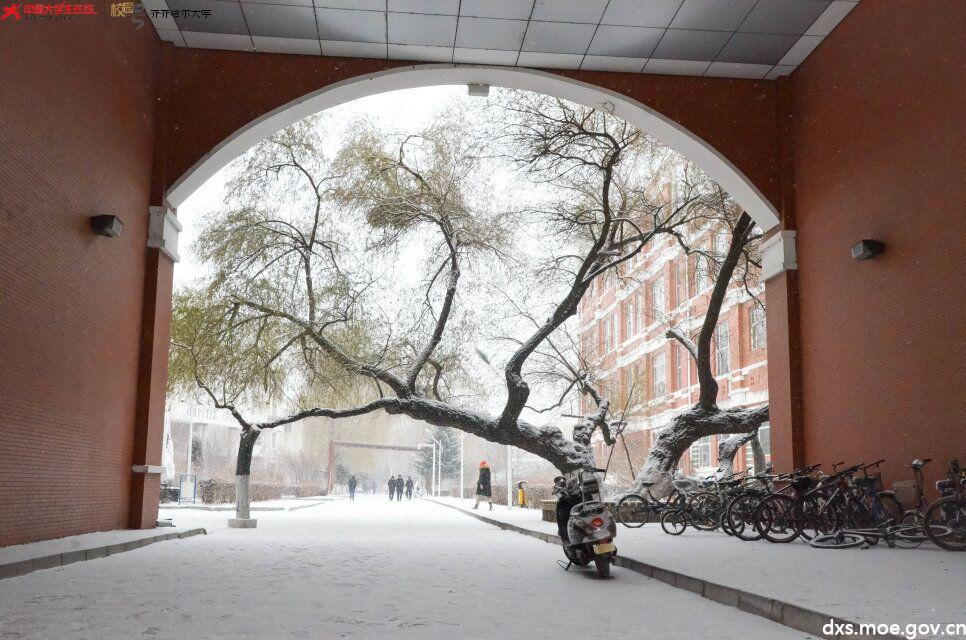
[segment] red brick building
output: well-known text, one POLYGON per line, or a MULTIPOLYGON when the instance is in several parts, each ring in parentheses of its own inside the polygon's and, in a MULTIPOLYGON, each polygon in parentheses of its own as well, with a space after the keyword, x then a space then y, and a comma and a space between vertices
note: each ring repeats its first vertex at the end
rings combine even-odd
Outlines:
MULTIPOLYGON (((625 466, 628 454, 635 469, 639 469, 658 433, 678 411, 695 403, 699 394, 697 372, 693 360, 682 345, 664 336, 669 326, 694 336, 703 322, 714 278, 708 257, 700 254, 686 255, 673 237, 661 234, 617 277, 598 280, 579 306, 578 333, 582 359, 592 365, 600 384, 618 408, 628 407, 628 422, 623 441, 618 440, 612 464, 625 466)), ((768 383, 764 287, 756 286, 753 298, 739 282, 733 282, 724 302, 712 343, 711 366, 719 385, 718 404, 723 407, 751 407, 768 403, 768 383)), ((683 472, 707 475, 717 466, 717 435, 700 439, 680 461, 683 472)), ((731 238, 727 231, 708 227, 692 234, 690 246, 716 255, 724 255, 731 238)), ((598 462, 603 465, 612 453, 601 440, 596 444, 598 462)), ((744 446, 735 459, 737 469, 746 468, 746 452, 744 446)), ((763 446, 768 451, 769 424, 761 432, 763 446)), ((589 399, 583 398, 581 411, 590 411, 589 399)), ((671 194, 671 181, 665 183, 664 193, 671 194)), ((673 206, 669 196, 665 197, 668 206, 673 206)))
MULTIPOLYGON (((106 529, 154 526, 157 510, 177 207, 207 178, 256 140, 313 112, 375 92, 434 84, 492 84, 541 91, 591 105, 605 105, 697 162, 751 213, 766 234, 767 369, 772 457, 780 471, 803 463, 886 458, 884 480, 908 477, 903 465, 916 456, 934 458, 926 480, 930 482, 952 456, 966 457, 962 273, 966 213, 962 191, 966 125, 960 102, 966 91, 962 41, 966 19, 960 0, 810 3, 824 13, 789 34, 748 33, 732 42, 759 40, 781 45, 723 52, 771 56, 772 65, 691 58, 614 59, 523 50, 489 52, 491 58, 468 60, 465 48, 394 45, 376 28, 383 44, 321 41, 250 34, 241 3, 227 3, 239 19, 220 34, 188 29, 171 18, 153 26, 142 19, 112 17, 108 3, 97 2, 98 13, 55 20, 6 20, 0 23, 0 177, 0 545, 106 529), (109 239, 92 233, 90 218, 114 214, 125 222, 122 235, 109 239), (865 237, 885 242, 886 252, 873 260, 854 261, 848 248, 865 237)), ((759 357, 744 350, 747 305, 738 305, 729 322, 729 356, 746 369, 759 357)), ((646 353, 665 351, 666 402, 680 403, 673 350, 655 343, 646 353)), ((730 377, 724 393, 755 393, 762 366, 741 380, 730 377)), ((730 39, 738 24, 717 33, 697 30, 682 35, 730 39)), ((667 297, 675 305, 673 268, 667 262, 667 297)), ((785 17, 779 13, 757 21, 758 31, 785 17)))

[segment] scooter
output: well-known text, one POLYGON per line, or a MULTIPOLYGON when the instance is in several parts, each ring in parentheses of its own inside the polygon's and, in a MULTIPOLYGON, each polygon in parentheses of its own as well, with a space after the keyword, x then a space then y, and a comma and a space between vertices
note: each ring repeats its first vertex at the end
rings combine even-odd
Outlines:
POLYGON ((563 568, 568 571, 571 565, 586 566, 593 560, 599 577, 605 578, 610 575, 610 567, 617 550, 613 542, 616 536, 616 523, 601 501, 599 482, 595 474, 604 470, 595 469, 576 471, 554 479, 554 492, 558 497, 556 512, 558 531, 568 563, 563 568))

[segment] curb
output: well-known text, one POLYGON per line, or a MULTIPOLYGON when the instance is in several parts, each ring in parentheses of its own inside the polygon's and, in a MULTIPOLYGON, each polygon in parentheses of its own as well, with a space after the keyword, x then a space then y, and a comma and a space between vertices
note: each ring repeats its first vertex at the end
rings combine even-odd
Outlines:
POLYGON ((0 580, 25 575, 39 570, 59 567, 81 561, 91 560, 134 550, 161 541, 191 537, 197 535, 207 535, 207 531, 203 528, 196 528, 188 530, 157 535, 115 544, 74 550, 0 565, 0 580))
MULTIPOLYGON (((619 554, 614 560, 615 565, 663 582, 671 586, 686 590, 723 605, 734 607, 744 612, 759 616, 799 631, 830 640, 838 640, 846 638, 871 637, 889 640, 902 640, 899 636, 890 635, 862 636, 854 635, 848 636, 830 635, 823 632, 823 627, 831 622, 841 624, 852 624, 855 629, 859 629, 859 623, 816 611, 787 602, 698 578, 630 558, 619 554)), ((532 537, 553 544, 561 544, 559 536, 526 528, 467 511, 457 506, 427 498, 431 503, 450 508, 494 526, 532 537)))

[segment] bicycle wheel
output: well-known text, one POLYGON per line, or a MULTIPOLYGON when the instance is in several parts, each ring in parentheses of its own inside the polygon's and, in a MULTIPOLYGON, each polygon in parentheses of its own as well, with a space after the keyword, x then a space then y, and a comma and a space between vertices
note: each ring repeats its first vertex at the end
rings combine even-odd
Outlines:
POLYGON ((681 535, 685 530, 687 526, 687 519, 684 511, 679 509, 669 509, 663 513, 660 520, 661 527, 668 535, 681 535))
POLYGON ((753 494, 745 494, 737 498, 730 503, 725 514, 725 518, 735 532, 735 537, 745 541, 755 541, 761 539, 762 535, 754 525, 755 519, 755 512, 761 500, 761 496, 753 494))
POLYGON ((620 499, 617 505, 617 518, 625 527, 632 528, 640 528, 646 523, 649 510, 647 501, 640 494, 628 494, 620 499))
POLYGON ((819 535, 831 533, 841 528, 834 511, 828 508, 823 497, 813 495, 804 498, 800 504, 800 517, 795 519, 799 534, 806 542, 819 535))
POLYGON ((710 492, 698 492, 691 496, 688 502, 688 508, 690 524, 696 529, 706 531, 711 531, 718 528, 720 524, 720 515, 722 511, 722 500, 718 494, 710 492))
POLYGON ((944 549, 952 551, 966 551, 966 497, 949 496, 937 500, 929 507, 924 518, 924 527, 926 535, 938 546, 944 549))
POLYGON ((877 493, 877 497, 881 512, 879 515, 882 521, 891 520, 892 524, 900 524, 903 519, 905 511, 902 507, 892 491, 882 491, 877 493))
POLYGON ((897 547, 906 549, 915 548, 921 545, 927 538, 923 532, 922 526, 914 520, 913 521, 893 526, 889 530, 894 542, 897 547))
POLYGON ((800 536, 797 527, 797 520, 794 514, 797 500, 790 496, 782 494, 772 494, 762 500, 756 511, 755 518, 755 527, 767 541, 775 543, 788 543, 800 536))
POLYGON ((866 543, 866 538, 860 535, 843 531, 840 531, 835 533, 821 534, 809 541, 809 545, 816 548, 831 549, 845 549, 858 547, 866 543))

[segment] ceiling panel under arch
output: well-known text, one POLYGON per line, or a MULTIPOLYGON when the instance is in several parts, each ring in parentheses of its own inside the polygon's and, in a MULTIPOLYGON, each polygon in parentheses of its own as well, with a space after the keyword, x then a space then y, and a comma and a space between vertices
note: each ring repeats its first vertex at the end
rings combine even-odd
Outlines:
POLYGON ((856 0, 145 0, 142 4, 162 40, 184 47, 330 56, 398 59, 403 60, 682 75, 772 79, 792 72, 857 4, 856 0))

